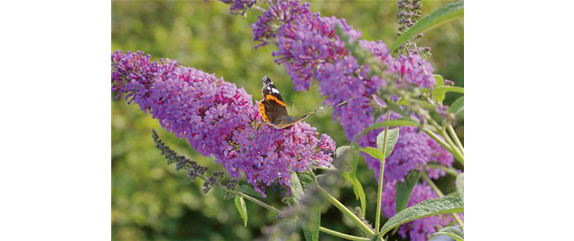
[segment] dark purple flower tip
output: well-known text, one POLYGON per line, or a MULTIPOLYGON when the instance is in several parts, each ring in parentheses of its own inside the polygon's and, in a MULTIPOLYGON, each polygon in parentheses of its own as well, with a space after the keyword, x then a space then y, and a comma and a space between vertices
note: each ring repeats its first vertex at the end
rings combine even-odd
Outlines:
POLYGON ((227 4, 231 4, 230 11, 231 14, 238 15, 245 15, 245 12, 250 9, 253 5, 257 3, 257 0, 219 0, 222 2, 227 4))
POLYGON ((444 80, 444 85, 454 86, 455 83, 451 80, 445 79, 444 80))

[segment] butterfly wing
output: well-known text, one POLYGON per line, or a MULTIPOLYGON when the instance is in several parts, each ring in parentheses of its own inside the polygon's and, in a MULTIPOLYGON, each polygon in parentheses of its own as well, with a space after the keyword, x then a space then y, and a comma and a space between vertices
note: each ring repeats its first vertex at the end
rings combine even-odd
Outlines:
POLYGON ((273 83, 271 79, 266 76, 263 79, 263 87, 262 91, 263 99, 259 103, 259 110, 264 120, 272 124, 277 125, 285 121, 286 117, 289 117, 284 101, 281 95, 273 83))
POLYGON ((323 106, 302 116, 298 118, 293 117, 289 116, 286 108, 285 103, 281 95, 273 83, 271 79, 266 76, 263 79, 263 90, 262 88, 263 99, 259 103, 259 110, 262 116, 265 121, 270 123, 281 129, 288 128, 301 121, 305 119, 310 115, 315 113, 321 110, 327 106, 323 106))

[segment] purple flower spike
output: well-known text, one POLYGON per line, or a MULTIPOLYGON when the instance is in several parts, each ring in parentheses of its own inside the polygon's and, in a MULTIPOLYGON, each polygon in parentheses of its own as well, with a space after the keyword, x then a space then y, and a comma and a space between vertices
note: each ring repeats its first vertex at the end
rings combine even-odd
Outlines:
POLYGON ((161 125, 178 137, 187 139, 192 147, 204 156, 214 155, 218 164, 222 164, 232 177, 239 179, 244 172, 247 181, 260 193, 265 197, 265 188, 275 183, 288 188, 291 171, 304 172, 312 164, 329 167, 332 160, 331 154, 335 151, 335 142, 327 135, 319 135, 314 128, 305 123, 298 123, 290 129, 277 129, 264 124, 251 97, 243 88, 239 89, 233 84, 196 69, 177 65, 176 61, 162 58, 161 63, 150 61, 152 57, 141 52, 136 53, 117 51, 112 54, 112 91, 122 94, 126 94, 125 98, 137 103, 144 112, 149 111, 154 118, 158 119, 161 125))
POLYGON ((284 63, 287 71, 291 77, 296 90, 308 90, 311 83, 312 78, 317 78, 317 75, 322 72, 322 65, 326 63, 331 63, 344 57, 349 52, 344 48, 345 44, 335 33, 335 26, 341 27, 345 33, 349 35, 353 39, 357 39, 361 35, 360 31, 355 30, 342 19, 321 17, 318 13, 310 15, 304 15, 289 23, 280 28, 277 38, 279 50, 272 54, 278 58, 274 61, 279 64, 284 63))

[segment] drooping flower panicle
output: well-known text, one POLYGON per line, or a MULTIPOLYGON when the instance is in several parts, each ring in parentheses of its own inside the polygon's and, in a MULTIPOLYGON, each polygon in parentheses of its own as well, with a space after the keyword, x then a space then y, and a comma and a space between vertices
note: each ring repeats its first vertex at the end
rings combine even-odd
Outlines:
POLYGON ((259 192, 265 196, 265 188, 275 183, 288 188, 291 171, 306 171, 312 163, 322 166, 329 166, 332 160, 331 155, 335 148, 334 141, 327 135, 319 135, 314 128, 305 123, 299 123, 290 129, 277 129, 264 124, 251 97, 243 88, 239 89, 233 84, 199 70, 178 65, 177 61, 162 59, 160 63, 151 61, 151 56, 140 52, 135 53, 116 51, 112 56, 112 88, 118 95, 125 94, 125 98, 138 104, 143 111, 151 113, 153 118, 157 118, 162 126, 180 138, 185 138, 196 151, 205 156, 214 155, 217 163, 222 164, 231 176, 235 178, 241 177, 241 173, 245 174, 246 179, 259 192))
MULTIPOLYGON (((408 52, 395 58, 389 54, 389 50, 383 42, 362 40, 360 31, 355 30, 342 19, 321 17, 319 13, 311 13, 300 8, 309 8, 309 4, 301 4, 297 1, 284 1, 283 5, 288 5, 291 7, 272 6, 265 15, 265 20, 252 25, 254 32, 255 40, 260 41, 259 36, 265 36, 265 40, 275 36, 278 49, 273 55, 276 63, 284 65, 294 84, 295 90, 307 90, 315 79, 319 84, 321 95, 325 97, 325 104, 334 103, 336 107, 332 117, 340 122, 349 141, 356 141, 362 146, 376 147, 376 137, 383 129, 374 130, 359 138, 359 134, 366 128, 376 122, 385 121, 386 116, 375 117, 373 104, 377 100, 373 98, 380 88, 392 84, 394 88, 410 90, 415 87, 432 89, 436 81, 433 76, 433 68, 425 59, 413 52, 408 52), (351 54, 346 43, 335 34, 336 26, 342 29, 352 42, 357 41, 363 49, 372 53, 386 67, 384 71, 385 76, 369 75, 370 65, 360 64, 356 57, 351 54), (274 20, 272 16, 290 16, 289 21, 274 20), (267 27, 270 22, 284 24, 273 28, 267 27), (276 14, 278 8, 282 11, 282 15, 276 14), (264 32, 268 29, 273 29, 272 33, 264 32), (337 105, 346 101, 345 105, 337 105), (296 14, 292 9, 298 9, 296 14)), ((446 174, 442 170, 425 168, 428 162, 437 162, 450 167, 453 161, 452 155, 424 133, 413 127, 400 127, 400 135, 394 150, 386 161, 384 180, 385 190, 394 192, 396 182, 402 180, 408 172, 414 169, 425 170, 432 179, 446 174)), ((430 230, 434 230, 437 225, 447 224, 436 218, 426 218, 403 227, 401 233, 403 237, 408 233, 413 240, 426 240, 430 230)), ((409 202, 409 206, 434 196, 431 189, 425 185, 417 185, 409 202)), ((403 12, 400 17, 405 24, 412 26, 415 13, 403 12)), ((380 162, 370 157, 366 157, 366 163, 379 174, 380 162)), ((394 195, 382 206, 388 210, 394 203, 394 195)), ((419 0, 409 0, 415 7, 419 7, 419 0)), ((398 114, 392 113, 391 119, 401 118, 398 114)), ((388 218, 395 213, 386 212, 388 218)))
POLYGON ((321 88, 321 94, 326 97, 324 103, 337 105, 348 100, 346 105, 338 106, 333 113, 333 119, 338 121, 342 124, 348 140, 355 141, 359 133, 375 121, 371 105, 371 96, 382 86, 386 85, 389 81, 377 76, 368 76, 369 65, 359 65, 356 59, 350 54, 343 41, 335 34, 336 26, 340 27, 351 41, 358 41, 363 48, 371 52, 388 66, 386 73, 397 77, 395 84, 400 87, 407 88, 414 86, 422 88, 432 88, 435 82, 430 64, 417 55, 401 56, 397 59, 390 56, 389 51, 385 44, 380 41, 359 40, 361 32, 348 25, 345 20, 332 17, 321 17, 319 13, 310 13, 309 4, 302 4, 298 1, 282 1, 270 6, 269 10, 260 17, 259 21, 252 25, 255 41, 261 41, 263 35, 266 41, 271 37, 275 37, 279 49, 272 54, 276 57, 275 62, 284 65, 294 84, 295 90, 307 90, 310 86, 312 80, 317 80, 321 88), (274 22, 273 28, 268 27, 274 22), (421 70, 421 65, 427 69, 421 70))

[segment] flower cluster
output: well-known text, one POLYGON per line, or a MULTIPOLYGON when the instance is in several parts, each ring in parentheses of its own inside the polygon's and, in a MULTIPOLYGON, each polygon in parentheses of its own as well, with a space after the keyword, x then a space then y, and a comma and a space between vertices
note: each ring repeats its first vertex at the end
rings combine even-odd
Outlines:
POLYGON ((300 4, 298 0, 295 1, 280 1, 270 6, 268 10, 263 14, 261 15, 256 23, 252 24, 253 34, 254 40, 262 43, 255 48, 269 44, 267 40, 277 37, 277 32, 279 28, 293 21, 297 18, 304 17, 310 15, 309 3, 300 4))
MULTIPOLYGON (((401 226, 398 232, 403 238, 407 238, 407 233, 411 240, 416 241, 423 241, 428 240, 429 236, 437 231, 437 226, 445 226, 454 220, 450 215, 439 215, 437 216, 432 216, 412 221, 401 226)), ((396 181, 386 182, 383 190, 382 201, 382 205, 383 213, 388 217, 393 217, 396 213, 396 204, 395 200, 396 190, 396 181)), ((409 200, 406 207, 409 207, 431 198, 437 198, 436 194, 431 187, 424 183, 422 184, 416 184, 413 189, 409 200)))
POLYGON ((214 155, 217 163, 222 164, 232 177, 239 178, 243 172, 248 182, 265 197, 265 188, 275 183, 288 188, 291 171, 305 171, 313 164, 324 166, 329 166, 332 160, 331 155, 335 147, 334 141, 327 135, 318 135, 316 129, 305 123, 299 123, 290 129, 277 129, 264 124, 251 97, 243 88, 238 89, 235 85, 193 68, 179 66, 177 62, 163 58, 160 63, 151 61, 151 56, 140 52, 135 53, 118 51, 112 54, 112 88, 118 95, 125 94, 125 98, 138 104, 144 112, 148 111, 159 121, 162 126, 180 138, 185 138, 196 151, 205 156, 214 155))

